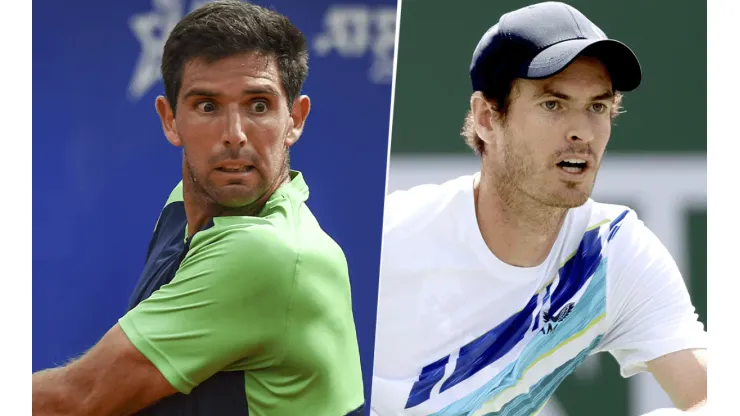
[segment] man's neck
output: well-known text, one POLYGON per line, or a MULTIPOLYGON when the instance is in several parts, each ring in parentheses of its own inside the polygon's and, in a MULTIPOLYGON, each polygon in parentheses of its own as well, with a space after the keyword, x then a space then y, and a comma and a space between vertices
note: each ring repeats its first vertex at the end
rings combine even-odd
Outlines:
POLYGON ((487 174, 482 170, 479 178, 474 185, 475 204, 477 221, 483 240, 494 255, 503 262, 518 267, 536 267, 546 260, 556 240, 568 209, 548 207, 520 192, 504 198, 497 189, 493 175, 487 174))
POLYGON ((257 200, 245 206, 231 208, 220 205, 207 196, 194 182, 186 167, 183 171, 183 199, 187 220, 188 232, 188 238, 190 238, 203 228, 209 221, 215 217, 232 216, 255 216, 260 213, 271 196, 279 187, 290 181, 290 171, 287 169, 274 184, 271 185, 267 192, 257 200))

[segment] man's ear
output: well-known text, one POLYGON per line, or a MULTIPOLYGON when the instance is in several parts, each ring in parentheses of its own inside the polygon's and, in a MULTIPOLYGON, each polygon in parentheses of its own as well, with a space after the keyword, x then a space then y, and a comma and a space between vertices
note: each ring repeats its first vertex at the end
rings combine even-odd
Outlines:
POLYGON ((291 123, 292 123, 286 136, 285 143, 286 147, 292 146, 300 137, 303 131, 307 117, 310 112, 311 104, 309 97, 305 95, 302 95, 295 99, 291 107, 291 123))
POLYGON ((163 130, 168 141, 173 145, 180 148, 182 145, 177 129, 174 113, 170 104, 166 97, 162 96, 158 96, 155 102, 156 109, 161 121, 163 130))
POLYGON ((474 128, 478 136, 486 145, 490 145, 493 138, 493 134, 497 126, 493 123, 494 117, 493 110, 490 103, 486 99, 482 92, 476 91, 471 95, 470 104, 471 112, 473 116, 474 124, 474 128))

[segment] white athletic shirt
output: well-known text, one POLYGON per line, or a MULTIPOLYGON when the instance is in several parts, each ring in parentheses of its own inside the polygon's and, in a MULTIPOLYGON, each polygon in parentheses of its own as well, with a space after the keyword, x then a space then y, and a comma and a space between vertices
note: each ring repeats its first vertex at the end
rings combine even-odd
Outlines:
POLYGON ((424 185, 389 195, 386 199, 371 408, 371 415, 536 415, 560 383, 590 354, 607 350, 618 360, 624 378, 646 370, 646 362, 666 354, 689 348, 706 348, 706 333, 695 312, 677 266, 661 242, 628 207, 592 202, 570 210, 548 258, 538 267, 524 268, 512 266, 497 259, 485 244, 477 224, 473 190, 476 174, 458 178, 439 185, 424 185))

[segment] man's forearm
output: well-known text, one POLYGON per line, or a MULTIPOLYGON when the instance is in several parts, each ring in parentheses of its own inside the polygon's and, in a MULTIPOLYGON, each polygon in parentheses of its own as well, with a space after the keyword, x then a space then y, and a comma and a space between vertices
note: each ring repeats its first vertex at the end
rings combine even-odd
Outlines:
POLYGON ((32 414, 35 416, 53 416, 76 415, 85 414, 81 409, 81 402, 77 397, 79 392, 75 391, 74 385, 67 376, 67 367, 63 367, 40 371, 32 375, 32 414))

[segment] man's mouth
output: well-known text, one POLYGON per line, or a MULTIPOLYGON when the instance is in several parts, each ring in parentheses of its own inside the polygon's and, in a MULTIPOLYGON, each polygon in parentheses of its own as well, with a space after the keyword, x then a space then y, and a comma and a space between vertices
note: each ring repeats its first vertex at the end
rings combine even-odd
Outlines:
POLYGON ((557 165, 560 169, 568 173, 574 174, 578 174, 582 173, 587 169, 589 165, 587 161, 583 159, 571 158, 560 161, 557 165))
POLYGON ((230 173, 243 173, 251 171, 254 168, 251 166, 225 166, 217 168, 218 171, 230 173))

